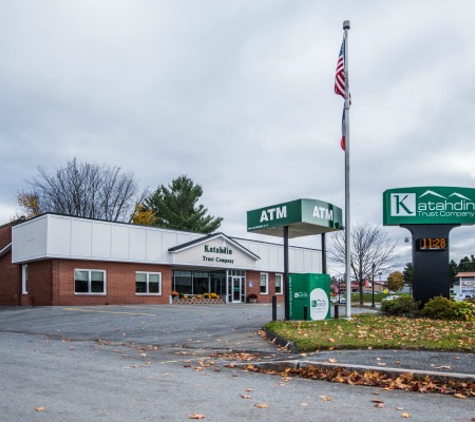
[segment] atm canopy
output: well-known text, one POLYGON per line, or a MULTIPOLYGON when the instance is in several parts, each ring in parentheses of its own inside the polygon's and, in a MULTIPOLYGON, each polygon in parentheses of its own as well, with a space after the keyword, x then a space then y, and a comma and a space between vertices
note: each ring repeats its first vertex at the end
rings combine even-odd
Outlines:
POLYGON ((342 209, 329 203, 313 199, 298 199, 293 201, 265 207, 247 212, 247 228, 248 232, 253 232, 281 237, 283 237, 283 227, 288 226, 289 234, 289 238, 318 234, 339 230, 343 229, 342 220, 342 209))

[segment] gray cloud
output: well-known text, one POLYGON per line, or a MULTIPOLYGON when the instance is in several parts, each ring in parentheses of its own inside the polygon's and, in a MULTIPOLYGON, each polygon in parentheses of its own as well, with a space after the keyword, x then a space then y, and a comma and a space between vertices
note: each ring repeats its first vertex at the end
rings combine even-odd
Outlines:
MULTIPOLYGON (((473 45, 475 6, 470 0, 381 2, 377 0, 298 2, 288 0, 242 1, 91 1, 15 0, 0 4, 0 143, 3 153, 3 170, 0 185, 0 221, 7 222, 16 210, 16 194, 36 173, 37 166, 54 169, 76 156, 80 160, 121 166, 126 171, 133 171, 145 188, 167 183, 180 174, 186 174, 204 187, 203 202, 211 214, 224 217, 223 230, 232 235, 245 236, 246 210, 302 197, 318 198, 344 208, 344 155, 340 149, 342 99, 333 94, 333 78, 342 36, 342 20, 350 19, 350 78, 352 94, 351 133, 352 221, 382 223, 382 191, 392 187, 420 185, 473 186, 475 154, 471 146, 475 53, 473 45)), ((456 260, 475 251, 471 227, 453 230, 452 253, 456 260)), ((402 262, 410 260, 409 249, 404 245, 405 229, 387 228, 394 238, 400 238, 402 262)), ((315 239, 302 239, 302 243, 315 243, 315 239)))

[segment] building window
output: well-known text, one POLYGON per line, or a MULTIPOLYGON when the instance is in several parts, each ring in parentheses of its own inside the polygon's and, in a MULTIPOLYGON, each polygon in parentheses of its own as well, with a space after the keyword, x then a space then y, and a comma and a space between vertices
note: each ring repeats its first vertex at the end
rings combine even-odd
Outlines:
POLYGON ((93 294, 102 295, 106 294, 106 271, 102 270, 96 270, 77 269, 75 272, 75 294, 93 294))
POLYGON ((268 274, 266 273, 261 273, 260 276, 260 293, 263 294, 268 294, 268 274))
POLYGON ((26 264, 24 265, 22 265, 22 294, 27 294, 28 292, 28 265, 26 264))
POLYGON ((141 295, 161 295, 161 273, 140 272, 136 272, 136 294, 141 295))
POLYGON ((278 294, 282 294, 283 292, 282 288, 283 282, 283 275, 281 274, 275 274, 275 293, 278 294))

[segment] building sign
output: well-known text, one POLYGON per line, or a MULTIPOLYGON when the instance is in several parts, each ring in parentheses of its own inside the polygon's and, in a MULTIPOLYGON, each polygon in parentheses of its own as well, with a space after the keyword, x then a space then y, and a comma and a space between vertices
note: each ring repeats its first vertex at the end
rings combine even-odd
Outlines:
POLYGON ((203 247, 203 252, 202 259, 204 262, 211 263, 230 264, 234 264, 234 260, 231 255, 233 254, 233 250, 226 246, 213 246, 206 243, 203 247))
POLYGON ((342 229, 342 210, 339 208, 329 203, 317 200, 309 199, 299 199, 292 201, 270 206, 250 211, 247 212, 247 221, 248 231, 258 232, 271 235, 282 236, 282 227, 289 226, 289 237, 294 237, 313 234, 318 234, 342 229))
POLYGON ((247 268, 251 269, 256 267, 256 263, 260 258, 249 250, 230 238, 220 233, 217 233, 180 245, 170 248, 169 250, 171 254, 173 264, 177 264, 223 268, 247 268))
POLYGON ((409 187, 386 190, 383 194, 383 225, 407 225, 426 224, 471 225, 475 224, 475 189, 470 188, 452 187, 409 187))

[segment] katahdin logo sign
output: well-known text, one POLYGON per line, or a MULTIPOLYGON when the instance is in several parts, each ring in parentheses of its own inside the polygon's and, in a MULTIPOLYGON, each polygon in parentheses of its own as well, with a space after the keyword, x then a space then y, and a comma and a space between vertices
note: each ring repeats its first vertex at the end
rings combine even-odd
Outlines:
POLYGON ((289 226, 289 237, 294 237, 328 232, 342 229, 342 210, 339 208, 329 203, 312 199, 300 199, 292 201, 254 210, 247 212, 247 223, 248 231, 258 232, 271 235, 282 236, 282 227, 289 226))
POLYGON ((383 194, 383 225, 450 224, 472 225, 475 224, 475 189, 456 187, 410 187, 386 190, 383 194))

